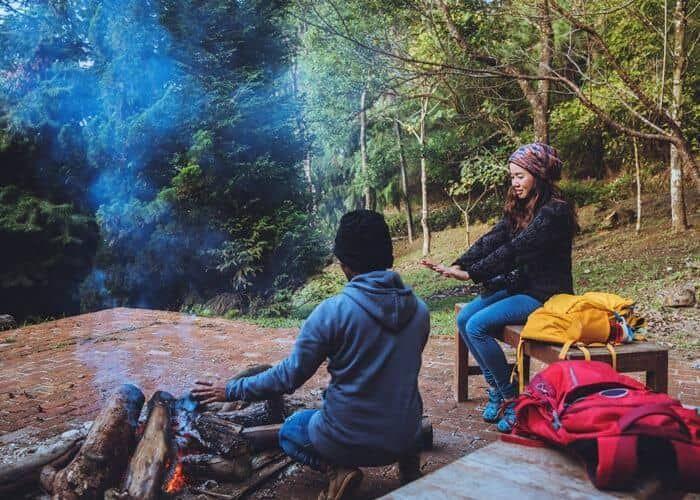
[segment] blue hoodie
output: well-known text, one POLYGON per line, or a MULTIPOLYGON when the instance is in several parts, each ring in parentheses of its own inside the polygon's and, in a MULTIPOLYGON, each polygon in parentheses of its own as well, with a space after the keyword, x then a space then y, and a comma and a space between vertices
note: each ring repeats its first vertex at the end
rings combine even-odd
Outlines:
POLYGON ((400 455, 413 449, 420 432, 422 402, 418 387, 418 376, 421 365, 421 356, 429 334, 429 314, 426 306, 394 271, 375 271, 354 277, 339 294, 324 301, 312 312, 302 327, 290 356, 275 366, 256 376, 229 381, 225 390, 228 400, 262 400, 284 393, 292 393, 314 374, 323 361, 327 360, 331 381, 326 391, 323 409, 311 418, 309 435, 316 451, 333 463, 344 465, 379 465, 392 462, 400 455))

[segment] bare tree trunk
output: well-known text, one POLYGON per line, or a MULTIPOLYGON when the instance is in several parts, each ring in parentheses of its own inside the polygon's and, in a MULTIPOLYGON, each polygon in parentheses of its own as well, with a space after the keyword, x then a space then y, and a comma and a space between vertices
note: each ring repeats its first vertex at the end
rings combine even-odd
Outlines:
POLYGON ((375 207, 375 204, 369 183, 368 174, 367 149, 366 140, 366 111, 365 107, 366 103, 366 89, 362 90, 360 102, 360 141, 361 163, 361 169, 364 179, 364 190, 365 208, 372 211, 375 207))
POLYGON ((398 149, 400 167, 402 192, 406 210, 408 237, 409 243, 413 243, 413 219, 409 196, 408 193, 407 181, 406 162, 403 150, 401 132, 398 119, 394 119, 394 126, 398 149))
POLYGON ((470 241, 470 223, 469 212, 470 211, 466 210, 462 212, 464 217, 465 222, 466 234, 466 245, 468 249, 471 246, 470 241))
POLYGON ((640 170, 638 152, 637 143, 636 138, 633 138, 633 144, 635 164, 636 180, 637 207, 636 220, 636 232, 639 233, 641 229, 641 191, 640 170))
MULTIPOLYGON (((683 75, 687 58, 685 51, 685 34, 687 22, 687 0, 677 0, 674 15, 674 61, 671 104, 670 113, 673 120, 681 127, 682 119, 682 91, 683 75)), ((676 231, 683 231, 688 228, 684 196, 683 175, 683 165, 675 145, 670 144, 670 181, 672 228, 676 231)))
POLYGON ((427 256, 430 252, 431 236, 428 221, 428 207, 427 184, 427 171, 425 151, 425 122, 429 100, 428 97, 421 97, 420 124, 420 130, 419 141, 421 149, 420 157, 421 177, 421 198, 422 202, 421 211, 421 223, 423 234, 423 243, 422 252, 423 256, 427 256))
POLYGON ((538 98, 531 103, 533 115, 533 123, 535 135, 535 140, 538 142, 549 143, 549 134, 548 111, 546 105, 539 102, 538 98))
MULTIPOLYGON (((538 76, 545 77, 550 76, 554 45, 553 31, 548 0, 542 0, 539 6, 540 58, 538 69, 538 76)), ((545 78, 539 81, 537 92, 537 97, 536 104, 533 108, 533 115, 536 138, 539 142, 549 143, 549 108, 551 80, 545 78)))
POLYGON ((665 73, 667 60, 668 44, 667 40, 668 28, 668 1, 664 0, 664 18, 663 41, 662 67, 661 72, 661 77, 659 97, 659 109, 663 108, 664 101, 665 81, 665 73))
POLYGON ((308 149, 305 158, 303 162, 303 167, 304 173, 312 199, 312 208, 315 213, 317 211, 316 200, 316 190, 312 180, 311 171, 311 155, 308 149))

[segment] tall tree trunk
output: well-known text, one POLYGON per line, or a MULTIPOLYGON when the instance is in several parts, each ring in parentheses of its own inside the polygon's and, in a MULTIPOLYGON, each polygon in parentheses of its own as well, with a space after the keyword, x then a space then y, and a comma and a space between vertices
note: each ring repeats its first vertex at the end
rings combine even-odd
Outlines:
POLYGON ((421 97, 420 125, 420 137, 419 141, 421 149, 420 157, 421 177, 421 198, 422 202, 421 211, 421 223, 423 234, 423 243, 422 252, 423 256, 427 256, 430 252, 431 240, 431 236, 428 221, 428 207, 427 184, 427 170, 425 152, 425 122, 429 99, 428 97, 421 97))
POLYGON ((303 167, 304 173, 312 199, 312 208, 315 213, 317 209, 316 202, 316 190, 312 180, 311 171, 311 155, 308 149, 303 163, 303 167))
POLYGON ((365 208, 369 210, 374 210, 375 206, 374 198, 369 184, 366 137, 366 89, 363 89, 360 100, 360 141, 361 163, 361 169, 364 180, 364 191, 365 208))
POLYGON ((394 128, 396 137, 399 156, 399 161, 401 180, 401 184, 403 199, 405 205, 407 220, 407 227, 409 243, 413 243, 413 219, 409 196, 408 193, 406 163, 403 149, 401 131, 398 119, 394 118, 394 128))
POLYGON ((633 144, 635 164, 636 194, 636 208, 637 206, 636 215, 636 231, 638 234, 641 229, 641 210, 642 206, 641 201, 641 190, 640 167, 639 162, 637 142, 636 138, 632 138, 633 140, 633 144))
POLYGON ((549 126, 547 105, 539 101, 539 97, 531 102, 533 117, 533 122, 535 137, 536 142, 549 143, 549 126))
MULTIPOLYGON (((685 34, 687 22, 687 0, 677 0, 674 15, 674 61, 671 104, 670 109, 671 116, 676 122, 680 129, 682 121, 682 93, 683 75, 687 58, 685 51, 685 34)), ((684 196, 683 175, 683 165, 676 146, 671 143, 670 148, 670 183, 672 227, 675 231, 683 231, 688 228, 684 196)))
MULTIPOLYGON (((554 37, 549 5, 548 0, 542 0, 539 6, 540 57, 538 68, 538 76, 544 77, 550 76, 554 47, 554 37)), ((537 89, 537 99, 536 106, 533 107, 533 117, 536 139, 540 142, 549 143, 549 110, 551 81, 548 79, 543 79, 539 81, 537 89)))

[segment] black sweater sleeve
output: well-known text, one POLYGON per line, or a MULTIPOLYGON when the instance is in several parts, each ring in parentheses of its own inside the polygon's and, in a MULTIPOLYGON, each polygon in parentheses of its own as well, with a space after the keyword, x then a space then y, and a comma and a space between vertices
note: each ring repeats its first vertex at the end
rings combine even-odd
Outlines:
POLYGON ((469 265, 466 269, 471 279, 477 282, 484 282, 500 274, 506 273, 514 269, 517 255, 535 252, 543 252, 554 242, 564 237, 570 237, 570 228, 568 206, 563 203, 555 203, 543 206, 530 224, 510 241, 506 241, 496 249, 481 259, 469 265))
POLYGON ((509 239, 510 230, 510 226, 504 217, 488 232, 480 238, 461 256, 452 263, 452 265, 459 265, 462 270, 466 270, 474 263, 484 258, 500 246, 509 239))

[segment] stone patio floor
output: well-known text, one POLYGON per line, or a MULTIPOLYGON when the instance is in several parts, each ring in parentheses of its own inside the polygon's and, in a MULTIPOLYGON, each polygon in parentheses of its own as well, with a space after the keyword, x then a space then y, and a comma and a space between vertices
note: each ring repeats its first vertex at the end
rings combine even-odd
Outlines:
MULTIPOLYGON (((123 382, 138 384, 148 398, 156 390, 167 390, 178 397, 191 388, 195 380, 204 378, 223 381, 239 370, 253 364, 275 362, 285 357, 294 342, 297 329, 270 329, 225 319, 197 317, 179 313, 141 309, 118 308, 63 319, 0 333, 0 468, 3 447, 38 441, 93 418, 109 394, 123 382)), ((475 376, 469 388, 473 399, 466 403, 456 404, 452 396, 453 338, 432 336, 426 348, 420 383, 425 409, 435 428, 435 450, 422 456, 423 472, 431 471, 498 438, 494 428, 480 420, 480 409, 485 402, 483 381, 475 376)), ((323 476, 305 468, 298 467, 258 491, 253 497, 316 498, 323 484, 323 476)), ((700 405, 700 370, 692 368, 691 363, 672 352, 670 356, 669 393, 689 405, 700 405)), ((398 487, 398 479, 392 467, 366 469, 359 497, 372 498, 398 487)), ((328 378, 324 366, 297 393, 303 399, 318 400, 328 378)), ((542 367, 534 362, 533 373, 542 367)))

